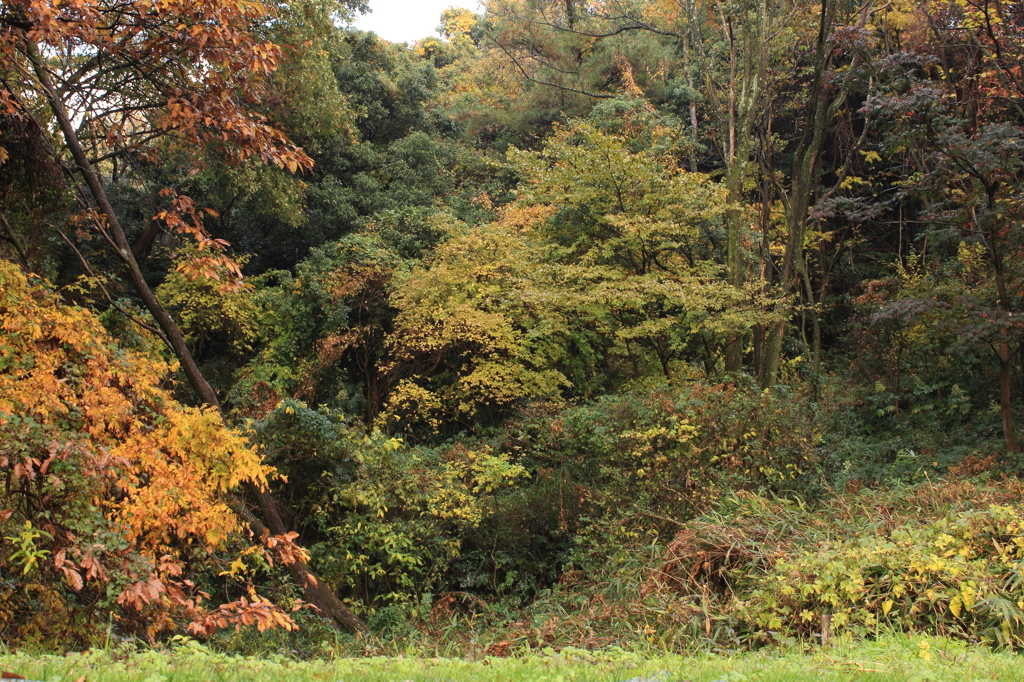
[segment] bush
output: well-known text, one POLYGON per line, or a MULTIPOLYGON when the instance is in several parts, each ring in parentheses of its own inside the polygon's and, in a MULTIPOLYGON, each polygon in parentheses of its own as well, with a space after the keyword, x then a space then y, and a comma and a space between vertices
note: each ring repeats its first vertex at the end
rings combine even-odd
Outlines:
POLYGON ((484 440, 525 467, 531 476, 494 498, 498 511, 486 518, 478 528, 467 529, 456 569, 461 588, 493 594, 520 604, 568 574, 602 575, 610 556, 637 543, 648 543, 651 533, 674 532, 678 524, 712 510, 730 490, 747 488, 784 492, 816 490, 815 464, 818 457, 823 408, 813 404, 804 390, 784 387, 765 392, 751 383, 690 385, 637 384, 627 393, 606 396, 579 406, 537 403, 524 410, 519 419, 492 433, 484 440))
POLYGON ((1017 648, 1024 640, 1024 507, 1020 502, 1024 486, 1014 478, 992 485, 957 480, 889 491, 868 490, 836 498, 819 508, 744 493, 727 501, 720 511, 687 525, 668 548, 661 566, 650 575, 645 594, 677 595, 679 603, 727 615, 729 626, 743 642, 755 644, 792 638, 812 639, 847 633, 861 638, 892 630, 947 636, 1017 648))
POLYGON ((280 494, 297 512, 315 569, 339 591, 355 596, 355 610, 371 615, 374 610, 417 603, 422 593, 445 592, 452 562, 460 557, 463 538, 497 511, 494 498, 523 478, 527 472, 506 454, 494 452, 486 443, 459 443, 435 447, 409 447, 401 440, 370 431, 325 406, 315 409, 290 398, 282 402, 263 419, 252 423, 253 433, 267 453, 268 460, 289 477, 280 494))
MULTIPOLYGON (((798 549, 778 560, 737 606, 739 617, 763 637, 822 635, 829 630, 863 636, 876 632, 880 624, 908 631, 957 637, 1015 648, 1024 643, 1024 506, 1015 502, 954 511, 934 519, 905 519, 876 535, 866 526, 860 534, 798 549)), ((1011 485, 1021 492, 1019 482, 1011 485)))
POLYGON ((160 386, 173 367, 159 356, 152 336, 138 349, 119 347, 91 312, 69 305, 7 263, 0 262, 0 473, 5 479, 5 495, 0 504, 0 636, 5 644, 33 643, 85 647, 105 637, 108 629, 149 638, 184 625, 203 630, 241 621, 292 626, 291 619, 250 590, 246 598, 209 614, 201 604, 205 596, 196 576, 206 566, 228 565, 232 542, 246 555, 260 555, 261 547, 238 541, 242 528, 223 498, 244 483, 262 485, 273 472, 240 433, 226 427, 217 412, 180 405, 160 386))

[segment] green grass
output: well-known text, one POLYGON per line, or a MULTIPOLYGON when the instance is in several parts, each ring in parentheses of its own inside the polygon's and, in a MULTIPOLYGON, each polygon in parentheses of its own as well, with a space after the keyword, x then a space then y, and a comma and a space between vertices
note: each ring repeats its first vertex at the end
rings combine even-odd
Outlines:
POLYGON ((297 662, 280 656, 246 658, 214 653, 192 642, 174 649, 121 655, 97 650, 83 654, 31 656, 23 653, 0 656, 0 668, 46 682, 72 682, 84 676, 88 682, 385 682, 528 682, 618 682, 648 680, 663 682, 785 682, 807 680, 845 680, 925 682, 964 682, 976 680, 1024 680, 1024 657, 1008 652, 999 653, 940 638, 891 636, 876 642, 839 642, 829 648, 810 651, 769 651, 688 657, 674 655, 650 656, 619 650, 592 653, 573 649, 548 651, 517 658, 489 658, 476 661, 430 658, 371 658, 297 662))

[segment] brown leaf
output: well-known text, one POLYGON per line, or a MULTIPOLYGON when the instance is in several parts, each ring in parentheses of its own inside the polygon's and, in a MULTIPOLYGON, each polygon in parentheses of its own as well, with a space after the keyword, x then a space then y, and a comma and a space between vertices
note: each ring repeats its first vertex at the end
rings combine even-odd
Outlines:
POLYGON ((79 591, 83 589, 84 585, 84 581, 80 573, 76 570, 65 567, 60 567, 65 576, 70 582, 73 589, 79 591))

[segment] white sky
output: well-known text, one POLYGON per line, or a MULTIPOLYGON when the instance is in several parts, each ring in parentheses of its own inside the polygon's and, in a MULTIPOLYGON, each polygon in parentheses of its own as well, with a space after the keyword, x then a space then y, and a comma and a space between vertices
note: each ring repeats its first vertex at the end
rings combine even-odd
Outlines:
POLYGON ((413 42, 431 35, 436 35, 435 30, 439 23, 441 13, 449 7, 462 7, 478 12, 480 8, 477 0, 369 0, 372 12, 357 18, 353 25, 362 30, 372 31, 384 39, 393 42, 413 42))

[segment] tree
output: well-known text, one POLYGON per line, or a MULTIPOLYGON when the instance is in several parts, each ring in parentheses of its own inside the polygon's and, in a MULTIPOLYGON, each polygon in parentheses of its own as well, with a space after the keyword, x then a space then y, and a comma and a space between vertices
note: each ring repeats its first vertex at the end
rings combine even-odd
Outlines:
MULTIPOLYGON (((780 59, 787 50, 786 43, 794 34, 793 25, 800 12, 796 5, 768 0, 742 1, 727 5, 720 1, 713 3, 681 0, 675 3, 652 3, 646 13, 637 18, 638 28, 646 26, 650 30, 672 29, 682 38, 682 69, 687 85, 693 140, 698 138, 698 108, 711 121, 715 134, 713 140, 725 171, 727 234, 727 263, 729 283, 741 287, 748 273, 744 243, 750 217, 745 209, 749 169, 757 147, 766 140, 756 131, 770 129, 771 93, 778 85, 780 59)), ((728 340, 725 362, 726 372, 741 369, 744 340, 740 335, 728 340)))
MULTIPOLYGON (((865 63, 870 63, 870 47, 864 39, 864 30, 876 10, 873 2, 866 3, 844 23, 839 22, 839 3, 834 0, 824 0, 820 7, 817 24, 817 36, 812 49, 809 66, 811 73, 801 120, 803 129, 794 151, 787 191, 780 193, 786 210, 787 232, 778 283, 780 294, 788 297, 798 291, 804 274, 806 240, 811 208, 818 194, 823 170, 823 153, 832 123, 840 109, 848 104, 847 98, 866 75, 862 73, 865 63)), ((764 364, 760 371, 762 385, 769 387, 776 381, 782 356, 782 344, 786 329, 784 317, 770 329, 766 345, 764 364)), ((848 152, 845 163, 837 172, 840 184, 846 177, 846 166, 859 148, 859 143, 848 152)))
POLYGON ((439 247, 428 267, 416 268, 391 299, 398 311, 393 332, 388 338, 384 367, 390 389, 383 418, 398 429, 426 425, 435 432, 453 425, 471 426, 477 422, 491 420, 521 400, 557 397, 569 383, 557 366, 564 354, 567 325, 564 312, 550 302, 550 293, 533 270, 540 265, 531 240, 512 226, 499 223, 457 235, 439 247))
MULTIPOLYGON (((198 369, 179 327, 150 289, 140 269, 118 215, 106 193, 100 167, 132 156, 154 151, 158 140, 217 150, 233 161, 259 159, 294 172, 310 167, 312 160, 252 108, 265 92, 267 78, 280 60, 282 47, 258 37, 257 27, 273 19, 273 7, 266 3, 173 0, 156 5, 140 0, 88 0, 67 5, 25 0, 6 4, 0 12, 0 71, 3 77, 2 105, 7 116, 35 120, 39 128, 46 129, 36 102, 44 102, 64 144, 59 156, 69 178, 83 183, 76 189, 85 216, 121 262, 133 286, 202 402, 218 408, 220 399, 198 369)), ((211 238, 203 226, 201 211, 187 198, 167 189, 170 205, 154 217, 172 231, 195 238, 199 256, 178 266, 237 286, 241 273, 237 264, 223 254, 227 243, 211 238)), ((353 629, 366 629, 332 594, 326 594, 301 560, 292 565, 311 600, 326 614, 353 629)), ((255 489, 275 535, 287 533, 281 515, 266 490, 255 489)))
MULTIPOLYGON (((924 232, 938 244, 948 244, 954 258, 963 260, 965 252, 974 255, 953 309, 970 313, 961 317, 960 335, 966 344, 989 343, 998 361, 1000 411, 1006 451, 1017 451, 1012 411, 1012 378, 1021 340, 1020 297, 1024 287, 1021 254, 1024 236, 1020 231, 1024 193, 1024 166, 1020 151, 1024 146, 1024 121, 1019 104, 1024 88, 1004 67, 1009 54, 1021 55, 1024 48, 1018 36, 1005 28, 1003 21, 1014 22, 1000 6, 984 4, 954 9, 948 6, 942 19, 970 37, 971 45, 949 44, 940 32, 932 55, 894 68, 881 95, 872 104, 871 109, 885 124, 885 136, 879 149, 895 163, 900 177, 912 172, 920 180, 912 194, 922 202, 921 217, 926 223, 924 232)), ((938 33, 940 17, 926 11, 922 19, 938 33)), ((936 287, 935 300, 943 298, 936 287)), ((942 255, 933 255, 938 265, 942 255)))
MULTIPOLYGON (((170 136, 201 148, 216 144, 241 161, 251 156, 294 170, 310 166, 309 158, 247 106, 261 95, 264 77, 273 70, 282 48, 256 39, 250 28, 270 15, 268 6, 245 3, 223 4, 189 0, 162 4, 155 12, 149 3, 126 0, 62 5, 22 2, 5 4, 0 22, 7 27, 0 44, 5 114, 14 118, 39 118, 34 102, 45 102, 70 157, 69 172, 81 178, 93 198, 82 206, 88 211, 95 205, 93 225, 107 240, 128 271, 129 279, 170 344, 201 399, 214 406, 220 401, 197 370, 178 328, 145 283, 117 214, 108 197, 96 164, 144 151, 154 140, 170 136)), ((205 257, 191 265, 215 273, 220 268, 232 279, 241 274, 231 260, 217 256, 225 245, 210 238, 202 226, 201 215, 191 203, 181 198, 156 217, 174 230, 195 237, 205 257)))
POLYGON ((556 129, 540 152, 510 152, 524 179, 520 202, 547 206, 551 217, 534 228, 534 234, 553 245, 550 258, 564 267, 559 284, 593 314, 603 317, 619 353, 629 358, 638 374, 638 352, 652 352, 665 378, 673 378, 672 362, 687 357, 702 358, 706 373, 713 374, 720 352, 736 334, 742 334, 754 324, 759 287, 755 281, 748 287, 736 286, 719 264, 715 240, 728 210, 724 191, 704 175, 681 170, 671 155, 659 155, 652 151, 631 152, 623 138, 602 132, 589 124, 580 123, 556 129))
MULTIPOLYGON (((223 497, 245 485, 264 487, 273 471, 240 432, 227 428, 213 408, 190 408, 177 403, 159 385, 174 367, 160 358, 158 339, 144 332, 133 347, 119 347, 90 311, 62 303, 54 292, 27 278, 15 265, 0 261, 0 465, 7 493, 0 507, 0 522, 8 542, 0 544, 0 563, 6 576, 18 576, 0 614, 6 641, 75 639, 87 646, 100 638, 91 612, 104 606, 118 615, 119 627, 149 637, 182 623, 192 632, 210 634, 215 628, 238 623, 295 628, 292 619, 246 584, 247 595, 210 612, 201 603, 208 598, 195 583, 203 561, 218 561, 237 541, 242 527, 223 497), (41 612, 33 603, 41 590, 51 607, 41 612)), ((258 538, 246 554, 265 552, 287 564, 302 559, 290 536, 258 538)))

